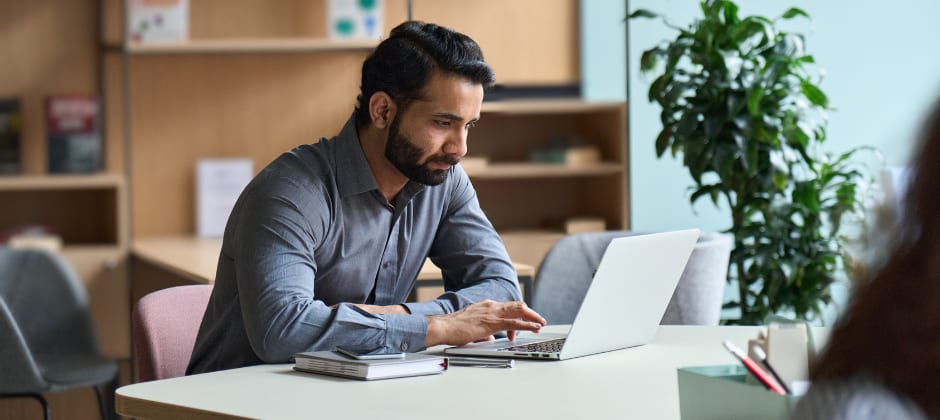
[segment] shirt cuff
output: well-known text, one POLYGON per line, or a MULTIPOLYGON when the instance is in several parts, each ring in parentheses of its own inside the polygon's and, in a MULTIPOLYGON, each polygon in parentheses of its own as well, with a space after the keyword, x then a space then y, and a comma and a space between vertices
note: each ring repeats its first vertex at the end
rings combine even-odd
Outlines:
POLYGON ((427 331, 427 323, 424 315, 387 315, 386 320, 387 329, 385 347, 389 349, 395 349, 402 352, 417 352, 426 349, 427 331))
POLYGON ((416 315, 428 316, 431 315, 441 315, 447 313, 438 301, 426 301, 424 302, 407 302, 403 304, 409 310, 411 314, 416 315))

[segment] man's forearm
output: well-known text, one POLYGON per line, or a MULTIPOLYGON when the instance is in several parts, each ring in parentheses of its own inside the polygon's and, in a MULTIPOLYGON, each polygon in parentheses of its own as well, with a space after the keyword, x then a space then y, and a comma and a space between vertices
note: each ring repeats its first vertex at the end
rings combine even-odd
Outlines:
POLYGON ((410 314, 410 312, 406 306, 402 304, 381 306, 382 305, 357 304, 353 304, 356 306, 372 314, 410 314))

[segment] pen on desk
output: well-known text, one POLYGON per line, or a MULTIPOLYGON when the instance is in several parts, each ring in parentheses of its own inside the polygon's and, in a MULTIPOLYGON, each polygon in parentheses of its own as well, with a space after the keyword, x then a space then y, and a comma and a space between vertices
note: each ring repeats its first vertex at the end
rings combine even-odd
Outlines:
POLYGON ((448 357, 448 361, 449 365, 456 366, 484 367, 505 368, 511 368, 515 365, 513 359, 489 358, 459 357, 448 357))
POLYGON ((735 356, 745 367, 753 375, 768 389, 780 395, 786 395, 785 390, 765 371, 731 342, 726 340, 723 344, 725 348, 735 356))
POLYGON ((752 348, 759 361, 766 369, 777 381, 781 386, 786 393, 790 394, 791 392, 786 384, 774 368, 772 367, 767 359, 767 355, 761 347, 755 344, 752 348))

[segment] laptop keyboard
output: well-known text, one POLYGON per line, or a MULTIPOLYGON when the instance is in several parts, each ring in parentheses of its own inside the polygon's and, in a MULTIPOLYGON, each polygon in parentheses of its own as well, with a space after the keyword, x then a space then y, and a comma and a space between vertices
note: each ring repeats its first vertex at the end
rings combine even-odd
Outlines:
POLYGON ((559 352, 565 341, 565 337, 557 339, 509 347, 501 350, 505 351, 524 352, 559 352))

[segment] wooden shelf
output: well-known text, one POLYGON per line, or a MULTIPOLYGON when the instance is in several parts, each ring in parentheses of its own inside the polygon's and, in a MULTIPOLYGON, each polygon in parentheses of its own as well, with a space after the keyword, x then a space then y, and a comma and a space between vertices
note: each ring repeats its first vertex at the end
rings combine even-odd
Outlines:
POLYGON ((257 38, 223 39, 198 39, 180 43, 129 43, 124 46, 125 51, 132 54, 191 54, 214 53, 280 53, 303 52, 352 51, 368 51, 373 49, 378 45, 378 40, 334 40, 315 38, 257 38))
POLYGON ((581 99, 541 99, 537 100, 504 100, 488 102, 484 102, 482 108, 482 112, 487 113, 526 114, 560 114, 583 113, 607 110, 615 111, 624 106, 623 102, 586 101, 581 99))
POLYGON ((91 175, 56 175, 20 176, 16 175, 8 176, 0 176, 0 191, 54 190, 76 190, 116 188, 123 185, 124 181, 121 175, 115 174, 95 174, 91 175))
POLYGON ((624 172, 622 165, 615 163, 603 163, 587 166, 568 166, 561 164, 519 162, 521 163, 491 163, 484 167, 474 167, 465 169, 469 176, 474 179, 502 179, 507 178, 511 179, 534 178, 570 177, 598 176, 620 174, 624 172))

